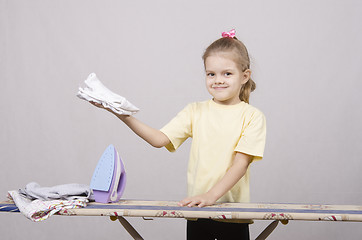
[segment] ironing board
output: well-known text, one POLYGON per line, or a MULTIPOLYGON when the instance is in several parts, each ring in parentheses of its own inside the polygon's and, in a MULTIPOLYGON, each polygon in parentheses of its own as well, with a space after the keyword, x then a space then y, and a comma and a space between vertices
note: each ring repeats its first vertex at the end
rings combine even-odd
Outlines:
MULTIPOLYGON (((321 221, 335 221, 362 222, 362 206, 352 205, 324 205, 302 204, 241 203, 222 203, 207 207, 201 208, 194 207, 192 208, 178 206, 176 201, 156 201, 134 200, 122 200, 116 203, 107 204, 97 203, 89 203, 87 207, 78 209, 68 209, 59 213, 59 215, 72 216, 109 216, 113 220, 119 220, 121 223, 134 239, 143 239, 124 217, 162 218, 200 218, 223 219, 242 219, 265 220, 275 220, 255 239, 260 240, 265 239, 275 228, 279 221, 285 224, 290 220, 321 221)), ((0 211, 11 212, 18 212, 16 205, 12 202, 0 202, 0 211)))

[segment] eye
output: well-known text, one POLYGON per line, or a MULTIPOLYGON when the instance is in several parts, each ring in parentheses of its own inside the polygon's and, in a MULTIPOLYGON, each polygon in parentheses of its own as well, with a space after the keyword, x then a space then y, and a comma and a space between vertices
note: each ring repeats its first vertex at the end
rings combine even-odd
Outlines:
POLYGON ((233 74, 229 72, 225 72, 227 73, 223 74, 227 77, 231 76, 233 74))
POLYGON ((213 73, 207 73, 207 76, 210 77, 214 77, 216 75, 213 73))

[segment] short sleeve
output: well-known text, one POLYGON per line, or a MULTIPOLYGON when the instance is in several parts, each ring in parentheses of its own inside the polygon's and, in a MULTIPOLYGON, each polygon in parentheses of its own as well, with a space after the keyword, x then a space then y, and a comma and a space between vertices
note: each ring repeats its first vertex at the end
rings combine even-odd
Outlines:
POLYGON ((244 153, 249 155, 254 156, 253 161, 262 159, 264 151, 266 139, 266 122, 264 114, 259 111, 255 111, 252 115, 249 122, 243 131, 240 139, 235 149, 235 151, 244 153))
POLYGON ((192 106, 193 105, 189 104, 180 112, 167 124, 162 128, 159 130, 162 132, 169 138, 170 142, 169 144, 165 146, 168 151, 173 152, 184 142, 187 138, 192 137, 192 106))

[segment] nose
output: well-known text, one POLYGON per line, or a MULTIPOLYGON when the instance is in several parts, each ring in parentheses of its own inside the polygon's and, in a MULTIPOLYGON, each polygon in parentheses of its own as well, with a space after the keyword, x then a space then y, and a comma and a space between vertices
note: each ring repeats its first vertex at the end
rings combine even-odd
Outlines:
POLYGON ((224 80, 223 80, 222 76, 216 76, 215 79, 215 83, 218 84, 224 84, 224 80))

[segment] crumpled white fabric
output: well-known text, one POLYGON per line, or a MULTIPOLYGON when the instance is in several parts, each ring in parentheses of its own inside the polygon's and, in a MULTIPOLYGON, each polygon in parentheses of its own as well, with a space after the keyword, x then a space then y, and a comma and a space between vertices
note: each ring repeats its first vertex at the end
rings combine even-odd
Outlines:
POLYGON ((50 200, 52 201, 33 200, 33 201, 25 197, 17 191, 8 191, 8 195, 9 199, 13 200, 15 204, 23 215, 32 221, 37 222, 45 220, 51 216, 59 212, 67 213, 67 209, 72 209, 77 208, 86 207, 88 200, 87 198, 83 198, 70 200, 50 200))
POLYGON ((84 88, 80 87, 77 95, 80 98, 84 100, 101 104, 106 108, 107 108, 118 114, 123 115, 132 115, 139 111, 139 109, 131 103, 125 98, 111 91, 103 85, 97 77, 95 73, 91 73, 88 77, 84 82, 86 86, 84 88))

